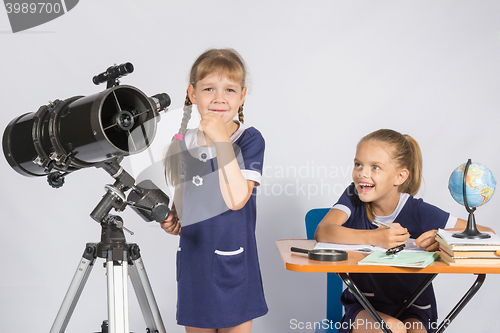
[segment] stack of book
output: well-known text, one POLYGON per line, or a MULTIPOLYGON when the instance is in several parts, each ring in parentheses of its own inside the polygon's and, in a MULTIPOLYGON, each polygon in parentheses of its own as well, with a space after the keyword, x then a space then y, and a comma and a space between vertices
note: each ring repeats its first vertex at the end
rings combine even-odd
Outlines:
POLYGON ((487 232, 486 233, 491 235, 491 237, 486 239, 466 239, 453 237, 453 234, 458 232, 454 231, 444 230, 440 229, 436 235, 436 239, 439 245, 439 257, 445 262, 450 265, 474 265, 478 266, 493 265, 500 265, 500 237, 493 233, 487 232))

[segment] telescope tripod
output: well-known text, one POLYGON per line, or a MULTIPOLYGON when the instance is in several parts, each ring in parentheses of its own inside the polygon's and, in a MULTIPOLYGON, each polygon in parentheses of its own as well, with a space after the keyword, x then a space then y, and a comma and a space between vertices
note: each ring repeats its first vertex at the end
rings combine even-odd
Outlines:
POLYGON ((126 243, 123 231, 123 220, 118 216, 108 215, 101 224, 101 241, 97 243, 87 243, 86 247, 75 274, 51 329, 50 333, 64 333, 97 257, 106 259, 107 289, 108 322, 103 322, 101 333, 130 333, 128 313, 128 277, 129 275, 147 327, 147 333, 166 333, 152 289, 143 264, 138 245, 126 243))

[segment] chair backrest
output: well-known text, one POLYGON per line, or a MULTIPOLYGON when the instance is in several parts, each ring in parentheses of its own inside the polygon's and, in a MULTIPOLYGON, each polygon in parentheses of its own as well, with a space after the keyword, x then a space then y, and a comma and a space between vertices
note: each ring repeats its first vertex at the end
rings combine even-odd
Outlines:
MULTIPOLYGON (((327 273, 327 304, 326 315, 328 320, 331 320, 335 323, 341 320, 343 311, 340 299, 343 289, 343 284, 341 279, 333 273, 327 273)), ((330 208, 317 208, 309 210, 305 217, 305 223, 306 227, 307 239, 314 239, 315 232, 318 225, 325 216, 330 210, 330 208)))
POLYGON ((306 231, 307 235, 307 239, 314 239, 314 235, 317 227, 318 225, 324 217, 330 210, 330 208, 315 208, 317 209, 312 209, 308 211, 305 217, 306 231))

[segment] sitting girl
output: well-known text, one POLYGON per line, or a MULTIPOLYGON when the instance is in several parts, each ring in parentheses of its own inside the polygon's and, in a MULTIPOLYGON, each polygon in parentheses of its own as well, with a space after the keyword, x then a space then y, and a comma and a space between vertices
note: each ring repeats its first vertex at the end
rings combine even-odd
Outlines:
MULTIPOLYGON (((382 129, 363 137, 357 146, 352 176, 353 182, 345 191, 338 201, 318 226, 315 235, 316 241, 349 244, 368 244, 388 248, 406 243, 409 238, 415 238, 415 245, 428 251, 436 251, 438 246, 434 236, 439 228, 465 228, 467 223, 434 206, 413 197, 420 188, 422 176, 422 156, 418 143, 411 137, 392 130, 382 129), (375 220, 388 223, 397 228, 377 227, 375 220)), ((431 284, 410 307, 397 319, 392 317, 427 277, 427 274, 382 274, 350 274, 351 278, 393 332, 432 332, 431 326, 437 321, 436 301, 431 284)), ((341 302, 345 308, 345 315, 341 321, 349 323, 340 327, 354 327, 351 332, 381 332, 375 322, 350 291, 346 288, 341 297, 341 302), (350 325, 363 322, 364 325, 350 325)), ((491 229, 478 226, 479 231, 491 231, 491 229)), ((348 332, 348 329, 342 329, 338 332, 348 332)))

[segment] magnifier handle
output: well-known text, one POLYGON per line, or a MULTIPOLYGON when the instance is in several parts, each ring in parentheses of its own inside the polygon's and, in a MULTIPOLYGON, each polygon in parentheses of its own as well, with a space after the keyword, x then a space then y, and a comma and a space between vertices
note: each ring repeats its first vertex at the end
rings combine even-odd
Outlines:
POLYGON ((295 247, 291 247, 290 250, 293 252, 297 252, 304 253, 308 254, 309 252, 309 250, 304 249, 295 247))

